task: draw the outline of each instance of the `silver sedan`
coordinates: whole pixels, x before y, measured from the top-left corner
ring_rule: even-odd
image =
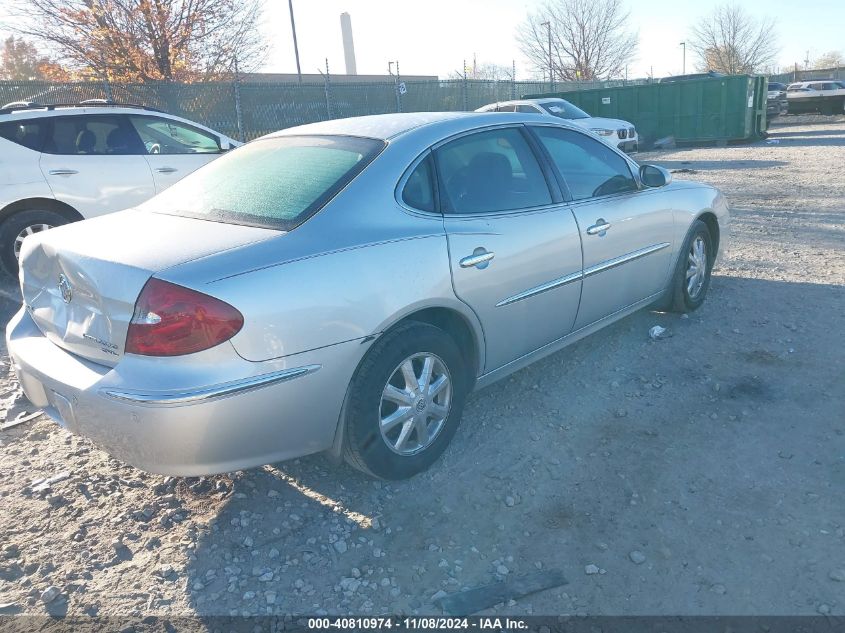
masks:
[[[456,432],[467,395],[643,307],[655,306],[684,313],[697,309],[705,299],[714,262],[725,246],[730,213],[724,197],[710,186],[674,181],[664,169],[636,163],[575,126],[540,115],[435,113],[384,115],[323,122],[274,133],[227,154],[136,209],[57,228],[24,240],[20,275],[24,304],[7,328],[8,349],[26,396],[68,429],[88,437],[115,456],[146,470],[177,475],[211,475],[327,450],[373,476],[391,479],[409,477],[433,464]]]

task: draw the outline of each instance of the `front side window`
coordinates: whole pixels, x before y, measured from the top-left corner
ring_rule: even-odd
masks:
[[[603,143],[584,134],[567,129],[540,126],[533,128],[550,155],[554,164],[567,185],[574,200],[579,200],[637,190],[637,186],[627,162]]]
[[[517,106],[517,111],[521,113],[529,113],[533,114],[542,113],[539,109],[534,106],[522,104],[522,105]]]
[[[551,196],[542,171],[528,143],[518,128],[505,128],[471,134],[452,141],[437,149],[435,154],[445,200],[441,199],[445,212],[460,214],[486,213],[530,208],[550,204]]]
[[[498,112],[515,112],[516,106],[512,105],[502,105],[498,106]]]
[[[131,123],[143,142],[147,154],[199,154],[218,153],[222,151],[217,137],[209,133],[189,125],[165,118],[146,116],[129,116]]]
[[[52,131],[44,145],[44,152],[63,155],[126,155],[143,153],[143,147],[137,135],[124,116],[120,115],[77,115],[71,116],[56,117],[52,119]]]
[[[435,208],[433,190],[433,181],[430,157],[427,157],[419,163],[407,180],[402,193],[402,200],[408,205],[413,208],[425,211],[433,212]]]
[[[382,141],[366,138],[335,136],[283,136],[255,141],[224,155],[190,174],[144,204],[142,208],[157,213],[177,215],[228,223],[288,230],[295,228],[323,206],[356,176],[385,147]]]
[[[46,119],[32,119],[34,120],[8,121],[0,124],[0,137],[4,138],[17,144],[32,150],[41,151],[45,139],[46,133],[47,123]]]

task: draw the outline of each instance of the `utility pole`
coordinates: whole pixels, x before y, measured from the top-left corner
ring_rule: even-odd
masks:
[[[292,0],[289,0],[289,8],[291,23],[295,56],[296,62],[298,81],[301,85],[302,81],[302,76],[301,72],[299,55],[298,51],[298,47],[295,24],[294,14],[292,4]]]
[[[683,49],[682,56],[682,74],[686,74],[685,71],[685,60],[686,42],[684,42],[686,41],[680,42],[680,47],[681,45]]]
[[[551,28],[550,21],[547,21],[540,24],[540,26],[547,26],[548,40],[549,66],[549,74],[550,90],[553,91],[554,89],[553,59],[552,56],[552,43]]]

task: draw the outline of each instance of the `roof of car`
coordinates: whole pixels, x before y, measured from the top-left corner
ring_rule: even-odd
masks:
[[[453,133],[460,129],[468,130],[473,128],[501,123],[536,122],[549,123],[550,117],[539,113],[535,114],[484,112],[427,112],[425,113],[400,113],[365,116],[331,120],[289,128],[272,133],[262,138],[301,135],[333,135],[367,137],[387,141],[417,130],[427,130],[435,133],[440,132]],[[567,127],[578,128],[563,120],[554,119],[555,123]]]
[[[33,104],[29,107],[15,107],[11,109],[0,109],[0,122],[4,122],[25,119],[46,118],[60,116],[91,114],[145,114],[173,119],[218,135],[223,134],[198,122],[151,107],[128,104],[111,104],[94,103],[90,104],[70,105],[59,104],[55,105],[45,105]]]

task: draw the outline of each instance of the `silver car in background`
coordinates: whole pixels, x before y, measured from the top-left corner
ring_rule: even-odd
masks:
[[[665,169],[639,165],[574,125],[543,115],[434,113],[383,115],[331,121],[284,130],[245,145],[192,174],[138,208],[51,230],[24,241],[20,276],[24,305],[6,329],[9,354],[27,397],[70,430],[86,436],[117,457],[146,470],[177,475],[197,475],[231,471],[327,450],[373,476],[395,479],[411,476],[435,462],[456,431],[467,395],[643,307],[653,305],[686,313],[704,302],[717,253],[724,248],[729,216],[725,198],[711,186],[673,181]]]

